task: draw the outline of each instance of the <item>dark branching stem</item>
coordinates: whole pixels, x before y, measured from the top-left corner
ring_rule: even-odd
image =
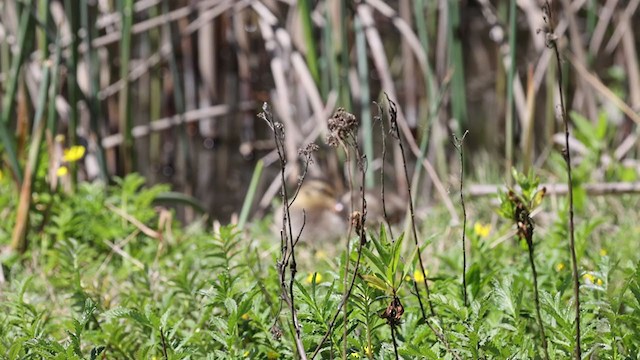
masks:
[[[571,157],[569,138],[570,135],[562,85],[563,80],[562,67],[559,50],[557,46],[557,39],[554,33],[555,25],[550,4],[546,0],[544,8],[544,20],[548,27],[545,34],[547,46],[554,51],[557,63],[558,78],[557,80],[560,99],[560,110],[565,132],[565,143],[564,156],[567,167],[567,176],[569,200],[569,218],[570,248],[572,267],[572,273],[574,289],[575,317],[576,332],[575,335],[575,359],[581,359],[581,342],[580,319],[580,284],[575,247],[574,208]]]
[[[459,153],[460,161],[460,200],[463,213],[462,243],[463,257],[462,281],[463,293],[464,305],[468,307],[468,300],[466,278],[467,257],[466,246],[466,227],[467,219],[466,208],[464,200],[463,183],[464,185],[464,164],[463,143],[465,138],[468,133],[468,129],[462,136],[459,140],[454,133],[454,145],[457,149]]]
[[[302,229],[294,241],[290,216],[290,204],[286,184],[285,174],[286,160],[284,148],[284,130],[281,123],[275,122],[266,102],[263,106],[263,111],[259,116],[266,121],[273,133],[277,151],[281,166],[280,174],[282,183],[282,189],[281,189],[283,208],[283,223],[281,231],[281,259],[278,265],[282,295],[282,299],[286,302],[291,314],[291,319],[294,330],[294,341],[300,358],[306,360],[307,356],[300,335],[300,328],[297,315],[293,290],[297,266],[294,249]],[[286,285],[286,274],[287,264],[291,272],[290,277],[289,286]],[[302,184],[302,179],[298,185],[298,187]]]
[[[160,328],[160,332],[162,345],[163,358],[166,360],[169,360],[167,348],[166,339],[164,335],[164,329],[162,328]]]
[[[531,207],[531,203],[524,202],[521,197],[516,194],[513,190],[509,190],[508,197],[515,210],[513,214],[513,220],[517,228],[517,238],[526,240],[529,254],[529,259],[533,277],[534,297],[537,318],[539,326],[542,345],[545,359],[549,359],[546,337],[540,309],[540,304],[538,288],[537,273],[534,258],[534,245],[533,241],[534,227],[534,222],[530,216]],[[545,190],[543,187],[543,195]]]
[[[390,324],[391,334],[394,351],[395,357],[396,360],[398,360],[400,359],[398,351],[398,347],[395,333],[396,327],[396,325],[394,324]]]
[[[545,358],[547,360],[549,359],[548,349],[544,326],[541,315],[539,295],[538,286],[537,273],[534,260],[534,246],[532,238],[533,231],[531,231],[530,238],[526,240],[528,245],[529,255],[530,264],[532,271],[534,286],[534,298],[536,309],[536,313],[539,325],[540,330],[540,334]]]
[[[351,280],[349,286],[340,303],[331,321],[325,334],[319,343],[314,352],[309,359],[314,359],[320,351],[324,343],[328,338],[332,332],[334,326],[335,326],[337,319],[340,314],[342,309],[346,304],[349,299],[355,283],[355,280],[358,275],[358,270],[360,265],[363,245],[367,243],[366,232],[364,229],[360,232],[360,239],[357,250],[357,257],[355,266]]]
[[[399,134],[397,120],[397,106],[385,93],[389,106],[389,117],[392,135],[397,139],[402,157],[404,173],[407,184],[407,188],[409,203],[411,228],[415,245],[418,250],[417,255],[419,261],[420,271],[424,274],[423,281],[427,296],[427,301],[430,312],[430,316],[435,316],[436,314],[431,300],[430,289],[428,283],[424,265],[422,259],[417,233],[417,229],[415,219],[415,213],[412,199],[413,199],[411,191],[411,183],[408,172],[406,158],[402,138]],[[421,307],[423,318],[427,321],[427,316],[423,308]],[[419,291],[416,295],[420,298]]]
[[[374,102],[378,108],[378,112],[379,116],[374,117],[374,123],[379,120],[381,128],[382,152],[381,164],[382,164],[380,173],[381,181],[381,198],[383,214],[383,217],[388,229],[390,238],[394,240],[393,231],[388,214],[387,214],[385,198],[385,165],[384,167],[386,156],[386,133],[385,129],[384,122],[381,117],[382,113],[382,109],[378,103]]]
[[[355,227],[356,232],[359,237],[359,241],[357,249],[357,257],[352,276],[340,303],[333,316],[329,324],[327,331],[317,346],[310,358],[313,359],[318,355],[323,345],[327,340],[331,334],[338,318],[343,308],[346,308],[348,302],[357,278],[362,255],[362,248],[367,242],[367,238],[365,226],[366,222],[367,210],[364,188],[367,165],[367,160],[366,155],[362,155],[358,146],[356,134],[357,130],[357,122],[354,115],[348,113],[343,109],[339,109],[329,121],[329,126],[330,134],[326,142],[331,146],[336,146],[341,143],[348,155],[349,149],[353,149],[358,160],[358,169],[361,175],[361,185],[360,189],[362,213],[354,211],[350,216],[350,229]],[[346,270],[348,270],[349,256],[347,258]],[[347,325],[345,317],[344,327],[346,332]],[[347,275],[349,271],[345,271],[345,278]]]

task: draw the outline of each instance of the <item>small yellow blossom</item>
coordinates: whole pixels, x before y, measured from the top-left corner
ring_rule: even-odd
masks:
[[[600,249],[599,253],[601,257],[607,256],[607,254],[608,254],[606,249],[602,248],[603,249]]]
[[[247,313],[243,313],[245,314],[241,315],[241,319],[246,320],[250,320],[250,315]]]
[[[565,264],[561,262],[557,264],[556,264],[555,269],[558,273],[559,272],[565,269]]]
[[[56,173],[58,177],[62,177],[67,175],[68,173],[68,168],[65,166],[60,166],[57,171]]]
[[[417,269],[417,270],[414,271],[413,277],[416,282],[420,283],[424,282],[425,277],[430,273],[426,269],[424,275],[421,271]]]
[[[597,278],[593,275],[589,273],[585,273],[583,276],[583,278],[587,284],[594,284],[596,279]]]
[[[80,145],[76,145],[68,149],[64,149],[63,160],[66,162],[75,162],[81,159],[85,154],[86,150],[84,146]]]
[[[479,222],[474,223],[474,234],[480,238],[485,238],[489,236],[491,231],[491,226],[490,224],[486,224],[486,225]]]
[[[364,352],[366,356],[370,358],[373,357],[373,353],[372,348],[367,345],[367,346],[364,347]]]
[[[247,358],[248,356],[249,358],[249,353],[250,355],[249,351],[245,351],[243,354],[243,357]]]
[[[314,272],[316,273],[309,273],[305,280],[307,284],[312,284],[314,280],[314,275],[315,277],[315,282],[316,284],[321,282],[322,281],[322,277],[320,273]]]
[[[350,354],[350,357],[353,358],[359,358],[362,356],[359,353],[355,352],[354,352]]]
[[[596,285],[601,286],[602,286],[604,282],[603,281],[602,279],[598,278],[596,281]]]

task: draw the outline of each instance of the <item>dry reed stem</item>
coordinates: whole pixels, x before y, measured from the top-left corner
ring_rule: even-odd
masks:
[[[602,196],[611,195],[634,194],[640,193],[640,182],[620,182],[583,184],[582,187],[589,196]],[[475,184],[468,187],[467,194],[473,197],[493,196],[501,192],[506,192],[507,188],[501,185],[479,184]],[[541,187],[546,187],[548,195],[568,195],[568,188],[567,184],[551,183],[540,184]],[[520,188],[516,186],[513,190],[520,191]]]
[[[597,76],[586,69],[583,64],[576,59],[573,55],[567,52],[566,57],[574,68],[585,81],[588,84],[596,90],[603,96],[613,103],[613,104],[633,121],[640,126],[640,115],[605,85],[602,82]]]

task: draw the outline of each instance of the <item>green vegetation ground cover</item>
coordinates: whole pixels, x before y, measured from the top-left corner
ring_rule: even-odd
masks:
[[[81,183],[75,194],[37,195],[34,207],[39,210],[30,220],[29,252],[2,258],[4,282],[0,294],[0,353],[5,359],[164,358],[174,359],[225,358],[296,358],[290,315],[281,302],[276,265],[280,242],[270,231],[271,216],[240,230],[228,225],[214,229],[204,220],[184,227],[176,222],[162,229],[160,238],[146,235],[140,224],[158,230],[160,215],[152,200],[167,187],[144,187],[142,178],[133,174],[106,188],[99,184]],[[392,300],[384,281],[396,284],[403,311],[395,334],[400,358],[462,358],[542,358],[526,244],[513,238],[513,225],[496,217],[496,200],[468,200],[470,225],[467,234],[470,247],[467,276],[470,305],[465,307],[462,297],[459,227],[451,228],[445,211],[435,206],[420,227],[421,238],[428,239],[423,256],[436,315],[423,322],[412,283],[423,280],[408,252],[399,251],[385,234],[372,230],[348,306],[347,341],[343,343],[344,323],[340,315],[331,336],[319,351],[318,358],[395,358],[390,326],[381,316]],[[626,195],[613,198],[589,197],[577,211],[577,250],[581,276],[583,356],[605,359],[635,358],[640,352],[640,274],[636,242],[640,235],[638,197]],[[564,359],[572,356],[574,336],[571,275],[567,242],[565,200],[552,196],[544,200],[536,217],[535,245],[542,314],[551,359]],[[355,246],[349,255],[331,259],[309,259],[296,275],[295,296],[305,349],[311,354],[323,336],[344,292],[344,260],[356,261]],[[6,178],[0,184],[0,243],[8,245],[12,226],[12,211],[18,199]],[[114,208],[141,222],[136,225],[115,212]],[[445,336],[440,340],[432,329]]]

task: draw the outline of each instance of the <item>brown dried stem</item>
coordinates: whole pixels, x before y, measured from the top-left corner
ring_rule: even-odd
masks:
[[[574,291],[575,317],[576,330],[575,337],[575,359],[581,360],[580,315],[580,288],[575,247],[574,208],[571,160],[571,155],[569,141],[570,135],[562,85],[563,78],[560,54],[557,44],[557,38],[554,32],[555,25],[551,8],[549,2],[545,0],[544,11],[544,20],[547,25],[546,34],[546,45],[554,51],[557,63],[558,78],[557,80],[560,99],[560,110],[565,132],[565,143],[564,156],[567,167],[567,180],[569,199],[569,222],[570,242],[569,244],[571,256]]]

